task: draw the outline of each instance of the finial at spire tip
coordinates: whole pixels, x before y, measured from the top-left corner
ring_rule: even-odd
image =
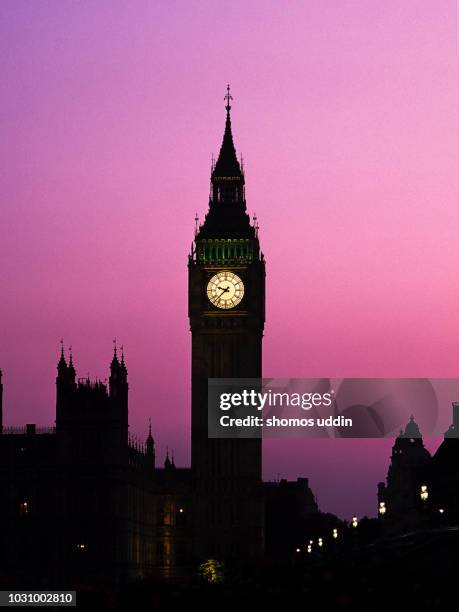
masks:
[[[233,98],[230,93],[230,86],[228,83],[227,88],[227,93],[224,98],[225,99],[227,103],[225,108],[226,108],[228,114],[229,116],[229,112],[231,109],[230,100],[234,99]]]

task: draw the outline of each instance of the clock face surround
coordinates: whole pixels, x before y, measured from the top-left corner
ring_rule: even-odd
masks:
[[[227,310],[235,307],[240,303],[244,295],[244,285],[242,279],[234,273],[228,270],[223,270],[211,277],[207,285],[207,295],[210,302],[219,309]]]

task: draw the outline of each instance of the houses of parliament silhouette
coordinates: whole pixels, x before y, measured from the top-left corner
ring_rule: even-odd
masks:
[[[192,353],[192,439],[191,468],[178,468],[168,454],[163,466],[158,468],[151,426],[144,445],[139,445],[129,437],[128,402],[129,390],[127,364],[115,345],[108,384],[77,377],[72,355],[66,357],[63,346],[57,366],[55,427],[39,431],[33,423],[21,428],[2,429],[2,404],[0,402],[0,486],[2,493],[0,508],[0,584],[27,584],[116,583],[136,577],[157,575],[169,578],[191,570],[208,558],[251,563],[270,551],[281,554],[290,549],[307,516],[319,512],[306,478],[291,482],[262,483],[261,471],[261,440],[207,438],[207,379],[211,377],[261,377],[262,367],[262,340],[265,315],[265,261],[260,249],[257,225],[251,223],[246,210],[244,171],[234,148],[230,115],[232,98],[228,89],[226,99],[226,124],[219,156],[212,168],[209,207],[203,224],[197,228],[188,262],[189,276],[189,313]]]

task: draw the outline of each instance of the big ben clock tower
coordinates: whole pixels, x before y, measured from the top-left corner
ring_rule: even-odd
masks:
[[[198,558],[236,559],[245,560],[258,557],[263,549],[263,505],[261,489],[261,439],[213,439],[208,437],[207,422],[207,387],[209,378],[259,378],[262,374],[262,342],[265,314],[265,262],[260,250],[257,228],[252,225],[246,209],[244,172],[237,158],[233,141],[230,115],[232,98],[228,87],[226,102],[226,126],[218,159],[212,169],[209,208],[203,224],[198,228],[189,261],[189,314],[192,337],[192,470],[196,497],[194,505],[194,547]]]

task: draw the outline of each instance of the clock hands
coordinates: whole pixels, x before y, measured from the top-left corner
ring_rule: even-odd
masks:
[[[217,288],[220,290],[221,290],[221,292],[217,297],[219,300],[223,294],[224,293],[228,291],[229,291],[229,287],[224,288],[220,287]]]

